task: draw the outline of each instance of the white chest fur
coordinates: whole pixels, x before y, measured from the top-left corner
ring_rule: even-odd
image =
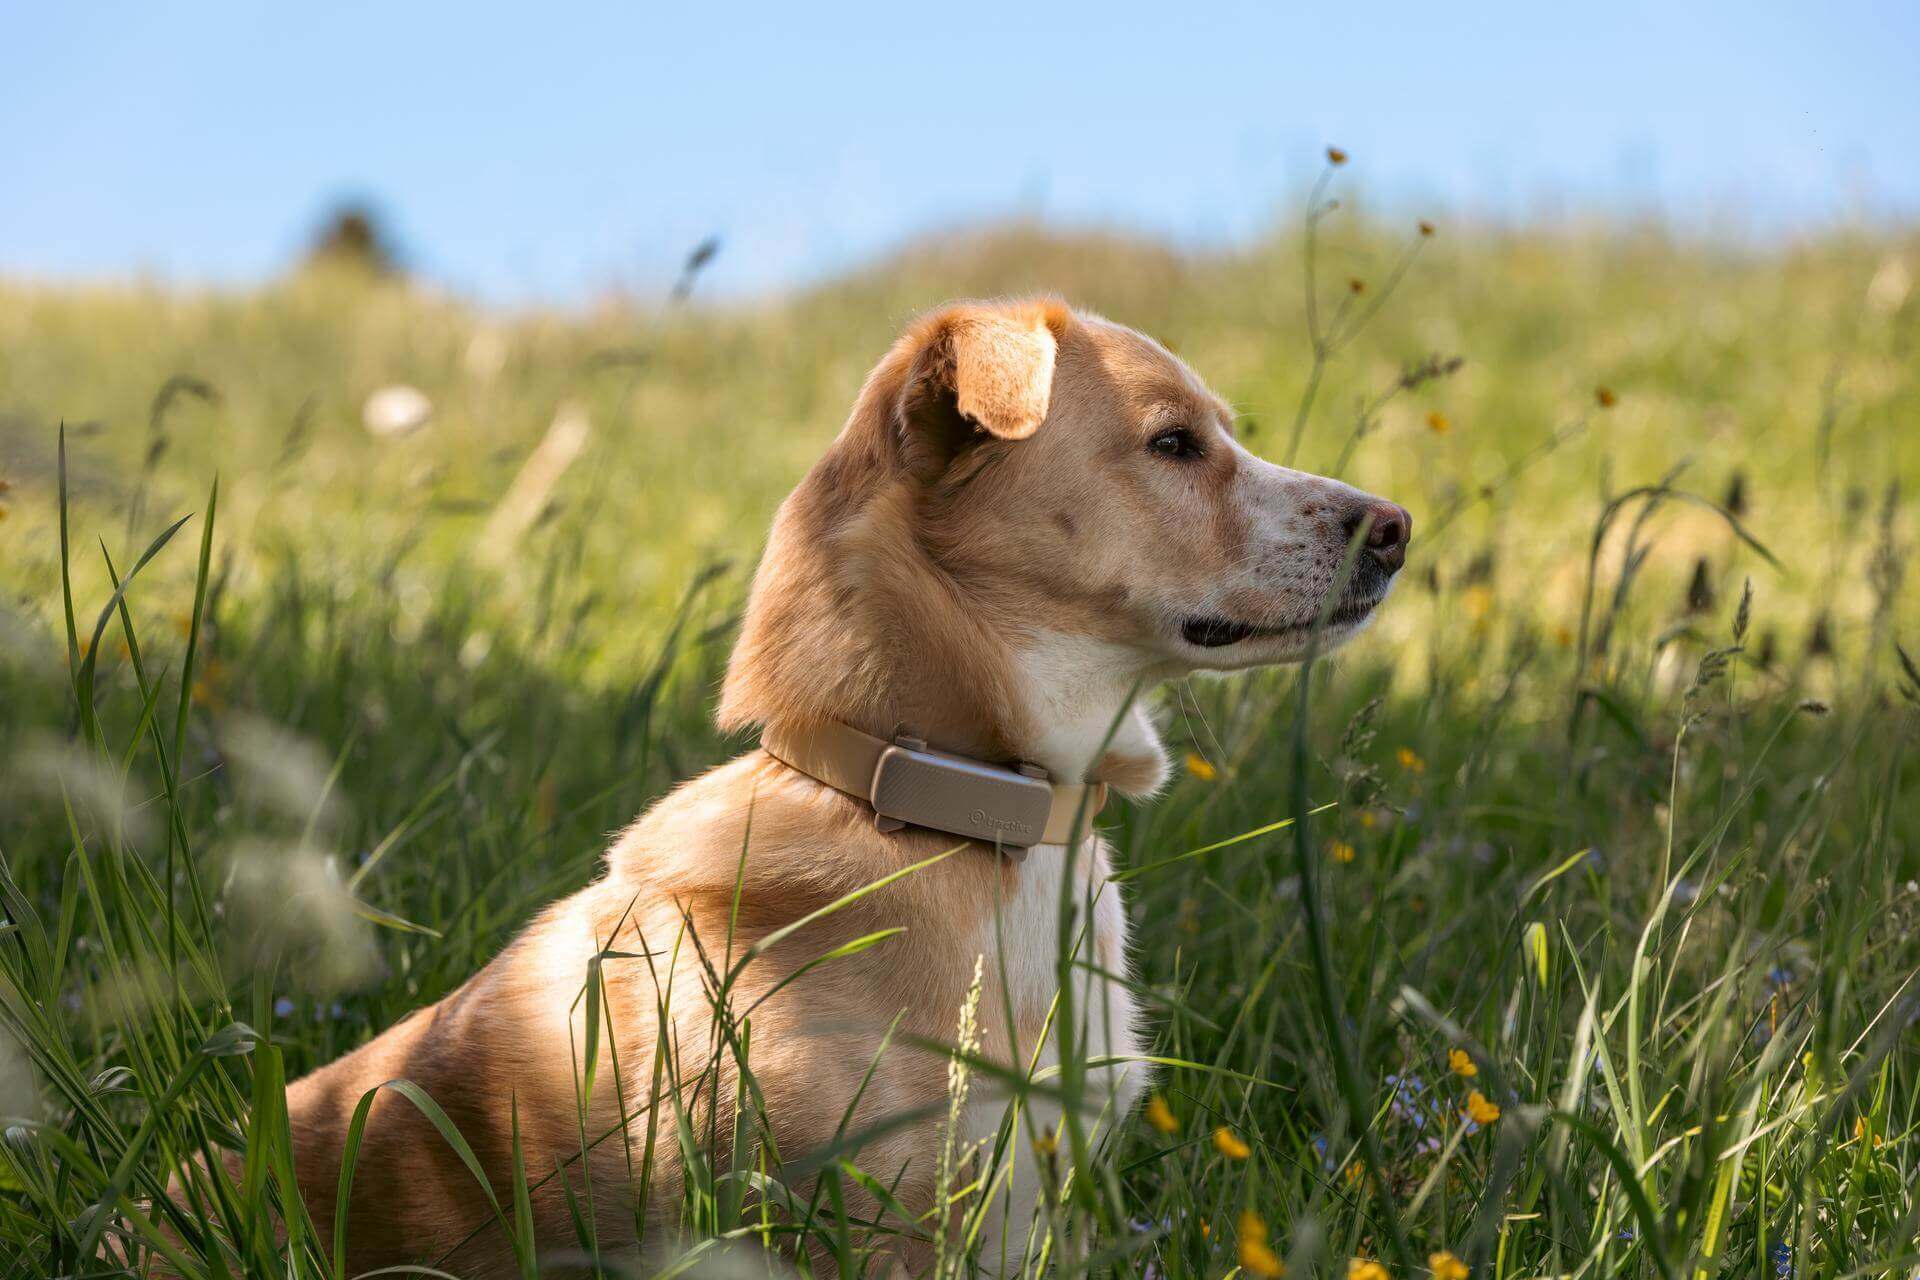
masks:
[[[981,1053],[995,1060],[1008,1061],[1052,1091],[1061,1088],[1060,1053],[1063,1042],[1084,1071],[1078,1114],[1083,1130],[1096,1145],[1126,1118],[1148,1079],[1147,1067],[1134,1060],[1141,1052],[1138,1008],[1128,988],[1104,975],[1125,975],[1128,963],[1127,920],[1118,887],[1108,882],[1108,858],[1101,841],[1086,841],[1072,866],[1064,847],[1053,845],[1032,848],[1021,868],[1016,888],[986,925],[977,945],[988,969],[987,996],[980,1011]],[[1029,1245],[1029,1225],[1046,1185],[1033,1144],[1061,1131],[1063,1108],[1052,1100],[1030,1096],[1022,1106],[1007,1089],[982,1082],[970,1095],[963,1141],[981,1144],[983,1165],[1009,1121],[1013,1124],[982,1231],[981,1263],[991,1275],[1017,1271]],[[1062,952],[1071,948],[1066,997],[1061,999]],[[1072,894],[1072,904],[1063,916],[1062,890]],[[993,992],[1005,993],[996,1005]]]

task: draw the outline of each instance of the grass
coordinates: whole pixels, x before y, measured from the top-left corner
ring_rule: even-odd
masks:
[[[1378,628],[1333,662],[1166,690],[1158,708],[1185,772],[1163,799],[1111,815],[1159,1067],[1148,1111],[1058,1142],[1050,1260],[1061,1275],[1344,1275],[1357,1257],[1404,1277],[1447,1272],[1444,1249],[1482,1276],[1908,1276],[1920,1265],[1920,783],[1916,608],[1906,579],[1920,478],[1920,306],[1899,281],[1920,259],[1912,233],[1863,233],[1744,253],[1623,228],[1398,235],[1341,211],[1231,258],[1017,228],[941,243],[803,296],[744,308],[607,306],[583,315],[492,315],[397,285],[323,272],[244,294],[0,285],[1,716],[7,761],[0,790],[0,1275],[100,1273],[102,1238],[193,1275],[326,1274],[334,1223],[307,1221],[292,1197],[281,1088],[471,975],[535,909],[593,876],[606,836],[676,781],[738,750],[707,718],[745,576],[772,507],[829,438],[864,372],[905,316],[946,296],[1047,286],[1167,338],[1243,410],[1256,448],[1333,470],[1414,510],[1414,565]],[[661,1111],[647,1138],[714,1155],[646,1267],[753,1265],[753,1241],[813,1240],[828,1274],[860,1270],[860,1234],[834,1208],[866,1174],[840,1152],[811,1191],[766,1160],[750,1092],[726,1144]],[[503,518],[503,499],[565,403],[591,424],[582,459]],[[373,440],[357,422],[366,393],[396,380],[423,388],[436,416],[414,437]],[[183,1160],[220,1147],[242,1154],[242,1179],[179,1211],[149,1208]],[[544,1264],[520,1226],[529,1171],[501,1183],[500,1215],[528,1271]],[[1390,304],[1371,312],[1410,246],[1418,250]]]

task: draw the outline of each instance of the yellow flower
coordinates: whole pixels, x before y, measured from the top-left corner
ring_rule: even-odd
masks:
[[[1617,394],[1608,387],[1602,386],[1595,389],[1595,399],[1600,408],[1609,409],[1615,406],[1617,402]]]
[[[1351,277],[1348,282],[1350,293],[1357,295],[1365,291],[1366,285],[1363,280],[1357,277]]]
[[[1853,1135],[1856,1140],[1866,1139],[1870,1134],[1865,1119],[1861,1117],[1856,1119]],[[1877,1133],[1871,1133],[1871,1147],[1878,1148],[1883,1145],[1884,1139]]]
[[[1409,748],[1403,747],[1398,749],[1397,756],[1398,761],[1403,768],[1415,773],[1424,773],[1427,764],[1419,755]]]
[[[1356,1257],[1350,1260],[1348,1272],[1348,1280],[1391,1280],[1390,1274],[1382,1264],[1375,1260]]]
[[[1330,164],[1337,166],[1347,163],[1348,155],[1344,150],[1338,147],[1330,146],[1326,149],[1326,155]]]
[[[1218,775],[1216,767],[1198,753],[1190,752],[1185,756],[1185,764],[1188,774],[1204,782],[1214,781]]]
[[[1496,1122],[1502,1114],[1499,1106],[1488,1099],[1478,1090],[1474,1090],[1468,1095],[1466,1115],[1474,1122],[1483,1126]]]
[[[1470,1269],[1462,1260],[1449,1251],[1441,1250],[1430,1254],[1428,1261],[1434,1280],[1467,1280]]]
[[[1251,1154],[1251,1148],[1226,1126],[1220,1126],[1213,1132],[1213,1142],[1217,1149],[1224,1155],[1233,1160],[1246,1160]]]
[[[1357,852],[1352,844],[1340,841],[1330,842],[1328,849],[1329,854],[1335,862],[1345,864],[1354,862]]]
[[[1276,1278],[1286,1276],[1286,1265],[1267,1245],[1243,1239],[1238,1245],[1238,1258],[1241,1268],[1247,1273],[1255,1276]]]
[[[1445,434],[1451,430],[1451,422],[1444,413],[1434,409],[1427,414],[1426,422],[1430,430],[1436,434]]]
[[[1145,1118],[1151,1126],[1164,1134],[1172,1134],[1178,1130],[1180,1124],[1165,1099],[1160,1095],[1156,1094],[1151,1096],[1145,1108]]]
[[[1473,1064],[1473,1056],[1464,1049],[1448,1049],[1447,1054],[1447,1070],[1458,1076],[1464,1076],[1470,1080],[1480,1074],[1480,1068]]]
[[[1378,816],[1373,810],[1362,810],[1358,815],[1357,819],[1361,827],[1366,830],[1372,830],[1377,827],[1379,820]]]
[[[1432,237],[1435,233],[1435,225],[1429,220],[1422,219],[1418,223],[1419,234],[1423,237]]]
[[[1251,1274],[1263,1277],[1283,1277],[1286,1271],[1285,1265],[1267,1244],[1267,1229],[1262,1219],[1253,1210],[1242,1211],[1239,1219],[1238,1258],[1241,1268]]]
[[[1058,1152],[1058,1131],[1050,1129],[1039,1133],[1032,1140],[1032,1146],[1037,1155],[1052,1156]]]

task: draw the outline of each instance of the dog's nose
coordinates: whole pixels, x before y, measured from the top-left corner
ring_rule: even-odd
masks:
[[[1374,499],[1363,502],[1348,515],[1344,527],[1350,540],[1364,522],[1369,523],[1365,550],[1391,574],[1402,567],[1410,540],[1412,519],[1407,510],[1394,503]]]

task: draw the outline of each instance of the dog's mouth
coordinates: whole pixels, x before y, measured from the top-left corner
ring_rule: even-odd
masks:
[[[1222,648],[1250,640],[1309,635],[1319,625],[1318,620],[1275,626],[1257,624],[1213,616],[1194,616],[1181,623],[1181,636],[1188,644],[1202,648]],[[1322,628],[1329,631],[1355,624],[1365,619],[1385,596],[1379,595],[1365,600],[1345,602],[1331,612]]]

